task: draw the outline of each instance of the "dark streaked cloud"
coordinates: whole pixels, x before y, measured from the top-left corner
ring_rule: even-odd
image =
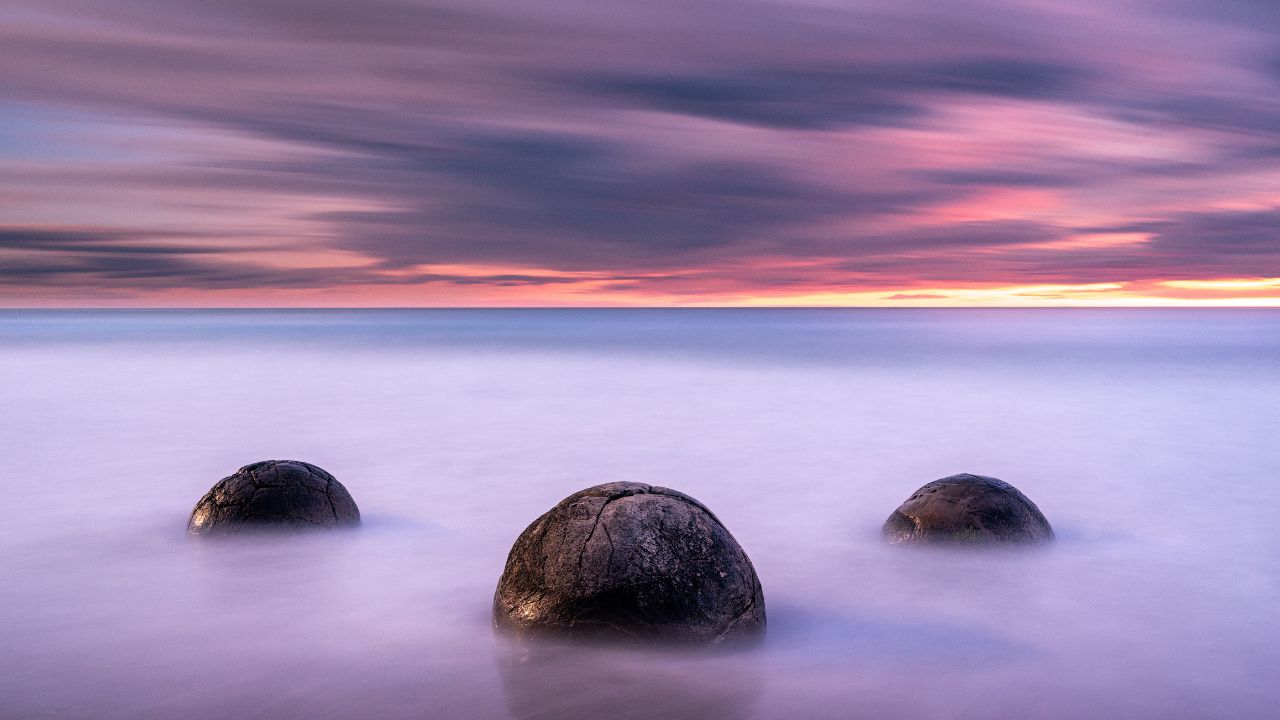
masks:
[[[1062,98],[1074,93],[1087,73],[1077,67],[1038,61],[992,57],[978,57],[926,63],[881,64],[851,61],[843,66],[744,68],[720,75],[677,74],[667,73],[647,76],[591,74],[551,78],[551,82],[606,101],[686,115],[786,129],[815,129],[854,125],[884,125],[905,124],[928,111],[931,102],[929,94],[946,92],[1016,98]]]
[[[726,121],[792,129],[814,129],[850,125],[889,125],[905,122],[922,113],[919,105],[897,98],[876,83],[868,85],[865,80],[850,73],[817,70],[808,72],[788,71],[745,73],[715,77],[697,76],[614,76],[590,75],[579,78],[556,78],[554,82],[604,102]]]
[[[1201,262],[1211,265],[1228,264],[1232,274],[1252,274],[1280,270],[1280,208],[1261,211],[1220,211],[1179,215],[1175,218],[1142,226],[1154,233],[1151,248],[1165,257],[1199,258]]]
[[[172,236],[163,233],[151,231],[103,230],[23,228],[19,227],[7,228],[0,227],[0,250],[13,250],[96,255],[172,255],[217,254],[231,252],[230,248],[224,245],[180,245],[171,243]],[[170,239],[170,244],[164,243],[165,239]]]
[[[1168,4],[1155,0],[1151,0],[1150,9],[1153,11],[1166,10],[1173,6],[1188,16],[1196,19],[1228,23],[1244,28],[1263,32],[1280,29],[1280,6],[1271,0],[1220,0],[1216,2],[1205,2],[1201,0],[1181,0]]]
[[[1069,186],[1080,182],[1081,178],[1068,174],[1008,168],[981,168],[950,170],[946,169],[920,171],[915,174],[923,181],[946,186],[1024,188],[1051,188]]]
[[[160,234],[143,231],[134,233],[87,230],[45,230],[25,228],[0,228],[0,283],[14,285],[37,285],[53,282],[102,286],[128,280],[147,290],[178,287],[201,289],[224,289],[250,286],[323,288],[337,284],[402,285],[447,284],[459,285],[514,286],[563,285],[582,282],[582,278],[561,275],[481,274],[468,275],[418,272],[390,272],[387,266],[367,267],[358,270],[326,268],[288,268],[242,257],[218,259],[203,256],[233,256],[245,252],[225,245],[195,245],[159,244],[149,241]]]
[[[386,211],[326,213],[320,217],[342,229],[350,247],[399,263],[488,261],[578,269],[600,268],[601,257],[627,266],[651,268],[757,251],[763,246],[799,248],[798,237],[815,224],[848,216],[904,213],[945,196],[946,189],[923,188],[904,191],[840,188],[814,183],[798,170],[750,160],[685,160],[647,157],[629,145],[564,134],[518,132],[457,137],[439,147],[400,148],[380,154],[382,162],[404,164],[395,175],[430,198],[434,188],[447,188],[452,201],[444,208],[420,207],[416,197],[403,198],[405,207]]]

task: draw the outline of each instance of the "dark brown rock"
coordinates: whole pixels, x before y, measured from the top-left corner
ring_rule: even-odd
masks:
[[[1036,543],[1053,539],[1053,529],[1035,504],[1013,486],[996,478],[964,473],[930,482],[919,489],[888,518],[882,529],[884,537],[892,544],[991,543]]]
[[[494,597],[495,625],[528,633],[624,638],[648,643],[677,642],[718,644],[762,637],[766,621],[762,589],[751,562],[731,534],[709,510],[693,498],[668,488],[623,482],[595,486],[569,496],[532,523],[514,543]]]
[[[350,494],[330,473],[306,462],[271,460],[244,466],[234,474],[219,481],[196,505],[189,520],[188,533],[198,535],[218,534],[239,529],[274,527],[292,529],[327,528],[359,525],[360,513]]]

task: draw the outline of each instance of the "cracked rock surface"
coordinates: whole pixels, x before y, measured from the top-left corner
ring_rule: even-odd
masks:
[[[290,529],[327,528],[359,525],[360,512],[348,491],[329,472],[305,462],[288,460],[271,460],[244,466],[232,475],[221,480],[197,503],[189,519],[188,533],[198,535],[218,534],[251,527],[276,527]]]
[[[494,597],[495,625],[524,632],[631,639],[648,643],[677,642],[717,644],[761,638],[766,622],[762,589],[751,562],[732,535],[706,507],[687,495],[667,488],[627,482],[598,485],[570,495],[531,524],[514,543]]]
[[[964,473],[933,481],[920,488],[886,520],[881,533],[892,544],[992,543],[1036,543],[1051,540],[1054,534],[1047,520],[1034,503],[1013,486],[996,478]]]

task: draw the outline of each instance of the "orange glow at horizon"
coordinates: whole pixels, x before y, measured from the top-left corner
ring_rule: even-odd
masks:
[[[772,293],[726,290],[710,292],[663,292],[655,290],[618,290],[608,286],[615,281],[599,273],[561,273],[530,268],[458,266],[418,266],[413,271],[479,278],[508,274],[534,278],[562,278],[565,282],[508,286],[437,284],[354,284],[340,287],[133,291],[114,293],[90,304],[74,293],[14,296],[0,295],[0,307],[16,308],[141,307],[281,307],[347,307],[360,308],[399,307],[960,307],[1280,307],[1280,278],[1227,278],[1079,284],[985,284],[890,287],[845,291],[814,288]]]

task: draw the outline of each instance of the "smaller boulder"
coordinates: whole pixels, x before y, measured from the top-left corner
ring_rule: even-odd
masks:
[[[267,528],[302,529],[358,526],[360,518],[358,507],[344,486],[329,473],[314,465],[302,461],[272,460],[247,465],[215,484],[196,505],[189,519],[188,533],[194,535],[219,534],[247,528]]]
[[[1036,543],[1052,540],[1053,531],[1047,520],[1035,504],[1013,486],[996,478],[964,473],[937,480],[924,485],[891,514],[884,524],[882,534],[889,543],[896,544],[997,543]]]

